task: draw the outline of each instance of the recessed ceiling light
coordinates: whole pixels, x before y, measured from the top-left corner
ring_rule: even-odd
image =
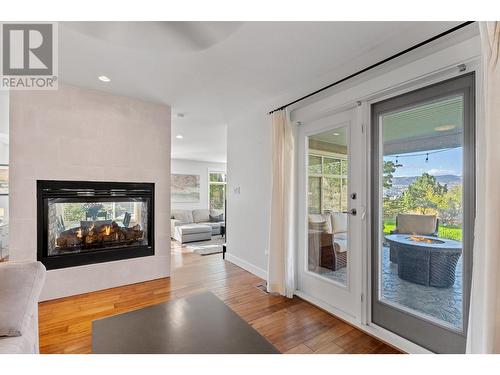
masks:
[[[183,139],[183,135],[180,134],[175,136],[177,137],[175,138],[179,139]]]
[[[335,136],[339,136],[340,134],[336,132],[334,132],[333,135]]]
[[[109,82],[112,80],[108,77],[103,75],[101,76],[99,76],[98,79],[103,82]]]
[[[450,124],[446,124],[448,125],[443,125],[435,127],[434,130],[437,131],[442,132],[451,130],[456,128],[456,125]]]

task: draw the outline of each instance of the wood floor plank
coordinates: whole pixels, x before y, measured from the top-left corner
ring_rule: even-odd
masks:
[[[312,350],[305,345],[303,344],[301,344],[285,352],[285,354],[312,354],[313,352]]]
[[[91,353],[91,337],[92,321],[125,312],[206,291],[211,291],[271,342],[281,351],[292,354],[329,353],[365,353],[394,354],[399,352],[388,345],[367,335],[333,316],[296,297],[290,299],[270,294],[258,288],[264,281],[252,274],[222,259],[220,254],[201,256],[192,253],[172,241],[172,273],[171,277],[43,302],[39,304],[40,349],[42,353]]]
[[[353,330],[354,328],[345,323],[341,322],[340,323],[329,329],[323,333],[314,337],[311,339],[305,342],[305,345],[309,347],[312,351],[316,351],[325,346],[333,342],[336,338],[340,337]]]

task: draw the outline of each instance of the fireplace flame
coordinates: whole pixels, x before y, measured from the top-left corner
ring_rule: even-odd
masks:
[[[109,236],[111,231],[111,227],[110,226],[106,226],[105,229],[105,233],[108,237]]]
[[[80,227],[78,230],[77,228],[76,234],[77,238],[82,238],[82,230]]]

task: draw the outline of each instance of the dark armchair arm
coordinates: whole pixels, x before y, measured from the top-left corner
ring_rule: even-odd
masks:
[[[436,219],[436,224],[435,233],[434,231],[433,236],[438,237],[439,229],[439,219]]]

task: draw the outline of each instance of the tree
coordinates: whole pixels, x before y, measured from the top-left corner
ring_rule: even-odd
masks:
[[[462,224],[462,186],[458,185],[448,190],[446,194],[444,194],[443,198],[438,206],[438,211],[440,219],[443,224],[447,226],[458,226]]]
[[[223,184],[210,184],[210,208],[213,209],[224,209],[225,193],[225,185]]]
[[[383,196],[383,212],[384,220],[393,219],[401,211],[402,207],[402,201],[401,197]],[[383,161],[383,189],[389,189],[393,187],[393,181],[394,173],[399,166],[392,161]]]
[[[446,185],[442,185],[438,182],[435,177],[427,173],[423,173],[422,176],[417,177],[413,183],[409,185],[408,189],[403,194],[403,204],[406,210],[411,211],[416,211],[422,214],[436,213],[438,208],[443,205],[444,196],[448,190]]]
[[[384,161],[383,164],[383,187],[389,190],[392,186],[393,180],[392,182],[394,172],[395,172],[397,167],[395,163],[391,161]]]
[[[403,200],[401,196],[396,196],[398,197],[384,197],[383,200],[383,220],[394,220],[395,218],[399,213],[404,212],[404,209]]]

